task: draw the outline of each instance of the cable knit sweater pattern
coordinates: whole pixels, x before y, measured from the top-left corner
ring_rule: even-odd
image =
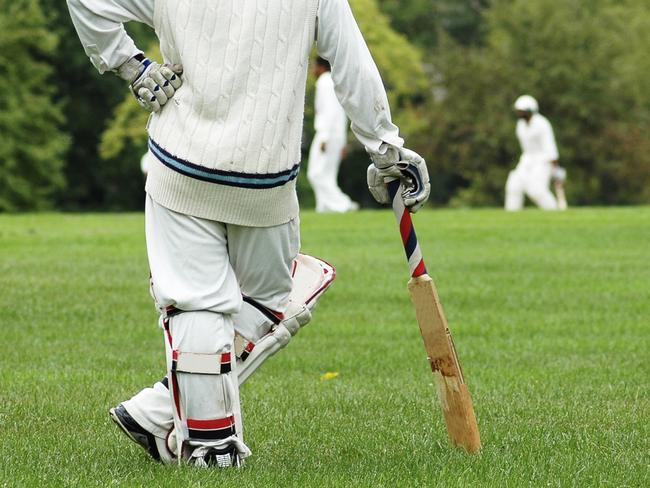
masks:
[[[298,215],[295,181],[299,165],[308,59],[315,35],[318,0],[158,0],[155,5],[154,25],[165,61],[184,65],[183,85],[169,104],[159,113],[152,116],[149,123],[149,148],[158,161],[148,175],[147,190],[157,202],[175,211],[213,220],[251,226],[270,226],[285,223]]]

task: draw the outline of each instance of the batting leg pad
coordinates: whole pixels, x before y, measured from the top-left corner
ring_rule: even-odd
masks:
[[[311,318],[311,313],[307,307],[305,305],[289,310],[296,312],[276,326],[267,334],[255,343],[248,341],[242,337],[238,336],[235,343],[235,350],[239,351],[238,374],[239,385],[241,385],[268,359],[288,344],[292,336],[296,334],[301,326],[309,322]]]
[[[254,303],[250,298],[244,301],[257,309],[268,318],[270,329],[268,333],[255,342],[247,339],[241,335],[235,335],[235,350],[238,361],[238,378],[240,386],[269,358],[287,345],[292,336],[296,335],[300,329],[311,320],[311,313],[320,298],[331,285],[336,275],[335,269],[326,262],[308,255],[300,254],[294,262],[292,269],[293,286],[287,309],[284,314],[278,314],[272,311],[266,310],[261,305]]]
[[[233,375],[234,357],[232,353],[234,333],[232,321],[229,316],[211,312],[200,311],[181,313],[165,320],[165,327],[168,337],[170,392],[174,407],[174,421],[178,460],[190,460],[198,447],[221,449],[235,445],[242,459],[251,454],[241,440],[241,426],[238,384]]]
[[[292,273],[293,285],[291,293],[289,297],[289,303],[305,305],[310,311],[314,309],[318,301],[331,285],[336,277],[336,271],[334,267],[325,261],[315,257],[303,254],[299,254],[292,265]]]

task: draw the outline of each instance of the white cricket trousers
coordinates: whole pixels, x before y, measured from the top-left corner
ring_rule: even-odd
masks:
[[[505,192],[505,209],[509,211],[517,211],[522,209],[524,204],[524,196],[526,195],[539,207],[546,210],[555,210],[558,208],[557,201],[549,187],[551,178],[552,163],[545,158],[523,154],[515,169],[510,172],[506,183]]]
[[[229,443],[244,447],[234,345],[235,330],[245,338],[256,341],[269,331],[271,323],[258,309],[262,308],[284,313],[292,286],[291,266],[300,248],[299,223],[297,219],[278,226],[261,228],[245,227],[217,222],[177,213],[157,204],[147,194],[145,212],[146,240],[154,300],[162,313],[160,322],[164,329],[167,364],[167,377],[150,388],[146,388],[122,405],[142,427],[163,440],[174,426],[179,446],[183,442],[192,446],[222,446]],[[248,297],[244,304],[242,296]]]
[[[307,177],[314,191],[316,202],[316,212],[345,212],[356,209],[357,205],[339,188],[337,180],[341,161],[342,152],[345,146],[345,141],[332,138],[326,141],[326,150],[322,152],[322,145],[325,138],[317,133],[311,145],[307,173]]]

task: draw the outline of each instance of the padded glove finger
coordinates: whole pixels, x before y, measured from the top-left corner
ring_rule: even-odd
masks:
[[[176,91],[182,84],[182,80],[180,76],[183,72],[182,66],[177,64],[166,64],[161,67],[160,72]]]
[[[156,98],[161,107],[167,102],[168,98],[162,89],[162,88],[151,76],[147,76],[142,82],[142,85],[150,90]]]
[[[141,87],[137,93],[136,98],[141,106],[150,112],[158,112],[161,107],[156,97],[149,89],[145,87]]]
[[[175,90],[164,76],[162,73],[162,68],[151,72],[150,77],[161,89],[164,94],[166,98],[165,103],[173,96]]]
[[[410,183],[405,189],[402,195],[404,203],[411,213],[415,213],[425,204],[429,197],[430,193],[430,180],[426,163],[424,159],[418,154],[406,148],[400,148],[399,152],[400,156],[400,162],[396,165],[405,171],[402,172]]]
[[[404,202],[405,206],[409,209],[410,213],[416,213],[419,209],[423,207],[426,202],[428,198],[428,195],[424,196],[421,196],[417,198],[404,198]]]
[[[142,107],[153,112],[159,111],[173,96],[176,90],[181,87],[182,83],[181,75],[183,71],[182,66],[177,64],[167,64],[162,66],[139,54],[130,59],[115,70],[119,76],[129,82],[131,90]]]

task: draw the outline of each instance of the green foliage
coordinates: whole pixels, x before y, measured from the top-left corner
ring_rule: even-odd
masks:
[[[106,160],[116,158],[133,147],[137,148],[143,154],[146,150],[147,137],[145,129],[149,115],[136,101],[130,92],[126,91],[122,100],[114,109],[112,118],[102,136],[99,151],[101,157]],[[148,58],[163,62],[157,45],[154,45],[147,52]]]
[[[60,39],[58,49],[52,54],[51,61],[54,81],[60,94],[65,118],[63,129],[68,133],[72,141],[65,155],[65,176],[69,186],[57,194],[57,206],[69,209],[87,209],[104,207],[106,203],[106,180],[98,153],[99,137],[112,108],[121,98],[125,85],[119,78],[110,75],[100,76],[89,60],[84,51],[71,21],[65,0],[40,0],[43,7],[50,15],[49,29]]]
[[[103,169],[102,173],[106,182],[106,205],[116,209],[132,209],[141,207],[143,199],[143,177],[140,167],[140,160],[147,149],[147,135],[145,129],[149,114],[136,101],[130,92],[122,85],[122,99],[115,107],[112,112],[112,116],[107,117],[105,130],[101,135],[99,150],[100,164]],[[161,57],[157,45],[153,45],[147,52],[148,57],[161,61]]]
[[[496,1],[486,15],[489,31],[485,47],[462,47],[448,38],[443,39],[434,56],[440,96],[432,111],[431,126],[432,139],[429,154],[435,155],[440,172],[455,183],[459,189],[454,204],[499,204],[508,170],[514,166],[519,152],[514,134],[514,118],[511,111],[512,103],[519,94],[530,93],[540,101],[541,110],[553,123],[560,148],[561,162],[569,171],[568,194],[574,204],[650,202],[650,143],[647,134],[650,129],[650,79],[646,75],[649,61],[646,54],[650,46],[650,15],[638,0],[593,0],[588,6],[583,2],[557,2],[553,0]]]
[[[543,113],[553,122],[561,153],[561,161],[569,171],[568,191],[570,203],[597,204],[650,202],[650,93],[650,14],[643,0],[579,0],[568,2],[537,0],[349,0],[387,85],[393,115],[409,145],[425,155],[432,173],[432,200],[437,204],[470,205],[501,205],[504,181],[519,155],[510,105],[519,94],[527,92],[539,98]],[[62,208],[141,208],[142,186],[138,162],[145,149],[146,114],[134,103],[120,79],[109,74],[101,77],[90,64],[75,33],[63,0],[39,0],[48,15],[45,19],[35,0],[3,1],[0,16],[0,81],[13,92],[0,98],[0,209],[42,207],[53,200]],[[360,200],[367,196],[364,180],[365,154],[356,144],[341,169],[340,186]],[[155,40],[149,27],[134,23],[126,26],[141,46],[148,46]],[[308,94],[303,147],[304,163],[313,131],[312,97]],[[311,198],[305,178],[299,179],[299,192],[303,203]],[[69,134],[72,143],[67,146],[57,127]]]
[[[9,211],[44,208],[51,205],[54,192],[65,186],[62,157],[68,145],[68,138],[58,130],[63,121],[61,106],[54,101],[56,88],[52,81],[53,70],[47,61],[57,47],[57,36],[47,30],[47,20],[37,0],[0,0],[0,84],[2,91],[0,98],[0,211]]]
[[[394,120],[400,128],[402,133],[414,137],[424,129],[421,113],[422,101],[427,97],[428,82],[423,68],[421,52],[409,42],[405,36],[396,32],[390,25],[389,18],[379,10],[377,0],[351,0],[351,5],[360,28],[378,66],[387,89]]]
[[[484,25],[482,17],[482,11],[489,6],[490,0],[411,0],[407,1],[393,0],[379,0],[380,7],[389,17],[394,28],[403,33],[413,42],[423,48],[433,48],[437,44],[439,31],[443,31],[462,44],[468,44],[480,42],[484,34]]]

